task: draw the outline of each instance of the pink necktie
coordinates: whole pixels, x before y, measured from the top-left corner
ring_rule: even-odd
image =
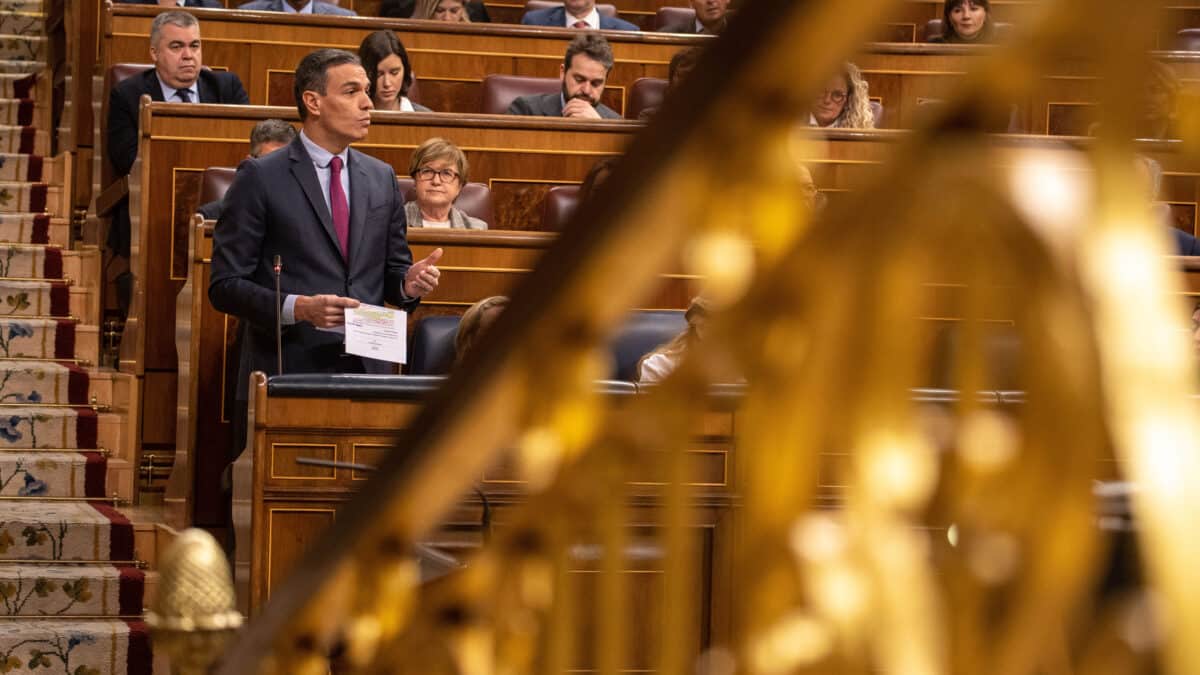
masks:
[[[344,259],[348,259],[348,247],[349,219],[347,199],[340,180],[344,161],[339,156],[334,156],[330,163],[331,172],[329,193],[332,219],[335,231]]]
[[[574,23],[572,27],[576,29],[584,29],[589,28],[589,24],[585,21],[580,20]]]

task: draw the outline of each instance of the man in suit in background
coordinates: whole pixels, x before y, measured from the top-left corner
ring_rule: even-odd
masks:
[[[521,24],[529,25],[597,30],[640,30],[636,25],[621,19],[601,15],[596,8],[594,0],[565,0],[563,6],[531,11],[522,16]]]
[[[729,0],[691,0],[690,4],[695,12],[695,19],[683,22],[670,23],[658,28],[657,32],[692,34],[702,34],[717,35],[721,33],[726,26]]]
[[[203,69],[199,23],[194,16],[186,12],[175,10],[159,13],[153,21],[150,34],[150,55],[155,67],[138,75],[134,75],[115,85],[110,93],[105,151],[116,177],[127,176],[136,158],[138,146],[139,102],[142,95],[149,95],[153,101],[248,104],[248,97],[237,75]],[[130,226],[127,200],[114,208],[108,238],[108,246],[114,254],[128,259],[130,248]],[[117,279],[118,293],[122,306],[127,305],[131,280],[126,272]]]
[[[253,1],[239,6],[240,10],[271,11],[295,14],[309,14],[347,16],[357,16],[356,12],[340,7],[335,4],[318,0],[253,0]]]
[[[560,68],[562,84],[560,93],[521,96],[515,99],[507,110],[508,114],[532,116],[565,117],[579,119],[621,119],[620,115],[600,102],[607,76],[615,60],[610,46],[602,35],[590,32],[576,36],[569,45]]]
[[[278,119],[267,119],[259,122],[255,125],[250,134],[250,147],[247,159],[257,158],[286,147],[296,136],[295,128],[289,123]],[[222,198],[198,206],[197,211],[207,220],[218,220],[223,210],[224,200]]]
[[[249,373],[258,370],[276,374],[275,316],[279,309],[283,322],[282,361],[286,373],[390,373],[393,365],[344,353],[344,334],[335,330],[344,323],[344,309],[364,303],[381,305],[386,302],[410,310],[438,285],[440,248],[414,265],[406,239],[404,205],[392,166],[348,147],[368,134],[372,102],[367,93],[369,81],[357,56],[341,50],[321,49],[305,57],[296,69],[294,91],[303,131],[284,149],[243,163],[226,195],[223,213],[215,229],[209,297],[215,309],[238,317],[246,325],[238,383],[238,402],[246,401]],[[275,299],[273,258],[281,256],[283,299]]]

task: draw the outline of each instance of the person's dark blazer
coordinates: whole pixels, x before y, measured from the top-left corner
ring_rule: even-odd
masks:
[[[127,176],[136,158],[138,145],[139,103],[142,94],[148,94],[153,101],[163,101],[163,94],[155,69],[151,68],[138,75],[132,76],[115,85],[110,93],[105,151],[116,177]],[[197,87],[201,103],[236,104],[249,104],[248,96],[236,74],[201,69]],[[129,256],[129,221],[127,204],[117,207],[113,214],[109,235],[109,247],[120,255]]]
[[[656,29],[656,32],[666,33],[689,34],[701,34],[701,31],[697,30],[696,20],[694,18],[689,20],[674,23],[670,23]],[[724,20],[722,23],[722,31],[724,26]]]
[[[563,117],[563,102],[561,93],[548,93],[546,94],[521,96],[513,100],[506,112],[507,114],[533,116]],[[601,103],[594,106],[602,119],[622,119],[619,114]]]
[[[273,256],[282,256],[282,295],[337,294],[379,306],[386,302],[411,310],[419,302],[402,294],[405,276],[413,262],[406,238],[404,205],[392,166],[352,149],[348,151],[350,231],[348,263],[343,259],[314,165],[299,136],[288,146],[266,156],[244,162],[225,196],[224,211],[215,229],[209,297],[215,309],[238,317],[247,328],[240,359],[238,398],[245,400],[249,374],[258,369],[273,375],[277,371],[274,331],[277,304],[272,267]],[[283,366],[286,373],[390,373],[392,364],[344,354],[344,336],[301,322],[283,327]]]
[[[554,27],[566,27],[566,12],[563,6],[529,11],[522,16],[521,23],[527,25]],[[605,30],[620,30],[639,31],[639,27],[629,22],[618,18],[605,16],[600,14],[600,29]]]
[[[1176,254],[1182,256],[1200,256],[1200,241],[1192,235],[1172,226],[1170,229],[1173,234],[1173,238],[1176,245]]]
[[[357,16],[356,12],[352,10],[340,7],[331,3],[313,0],[313,14],[322,15],[351,16]],[[253,1],[239,6],[239,9],[247,10],[284,12],[283,4],[283,0],[253,0]]]
[[[223,9],[226,7],[218,0],[185,0],[183,7],[188,8]],[[116,0],[122,4],[158,5],[157,0]]]
[[[223,200],[219,199],[201,205],[197,207],[197,212],[206,220],[218,220],[223,212]]]

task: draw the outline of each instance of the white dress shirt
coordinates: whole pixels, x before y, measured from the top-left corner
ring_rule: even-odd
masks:
[[[332,214],[329,195],[329,188],[331,176],[331,169],[330,164],[334,155],[309,139],[302,130],[299,135],[302,142],[313,163],[328,213]],[[296,323],[294,315],[294,308],[297,296],[289,293],[285,298],[281,314],[282,323],[288,325]],[[337,156],[342,158],[342,168],[340,182],[344,193],[349,201],[350,185],[348,161],[348,149],[344,149]]]
[[[569,11],[565,11],[565,27],[569,28],[573,28],[576,22],[583,21],[588,24],[590,29],[596,30],[600,30],[600,16],[598,11],[594,5],[589,14],[583,17],[575,17]]]
[[[160,85],[164,102],[183,102],[177,95],[179,90],[167,84],[155,72]],[[192,86],[183,89],[189,92],[190,102],[200,102],[198,91],[198,80],[190,85]]]

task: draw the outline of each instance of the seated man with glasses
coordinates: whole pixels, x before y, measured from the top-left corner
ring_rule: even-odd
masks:
[[[468,163],[463,152],[450,141],[436,137],[429,139],[416,149],[412,155],[409,172],[415,183],[416,199],[407,203],[405,209],[408,227],[449,228],[483,230],[488,229],[488,224],[482,220],[471,216],[453,206],[462,188],[467,183]]]

